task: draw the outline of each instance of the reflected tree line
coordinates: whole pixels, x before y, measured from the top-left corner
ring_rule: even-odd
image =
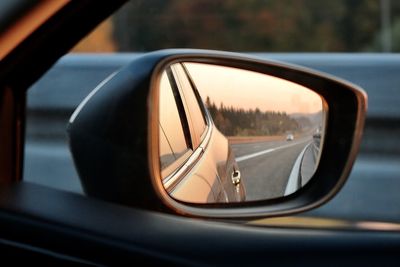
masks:
[[[207,96],[205,103],[217,128],[226,136],[264,136],[281,135],[289,132],[293,133],[298,131],[301,129],[301,125],[294,119],[284,112],[270,111],[262,111],[258,108],[250,109],[237,108],[232,106],[226,106],[221,102],[219,106],[218,106]]]

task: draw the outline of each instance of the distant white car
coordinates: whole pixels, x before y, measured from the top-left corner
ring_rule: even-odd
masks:
[[[288,134],[286,138],[287,141],[293,141],[294,139],[294,138],[293,134]]]

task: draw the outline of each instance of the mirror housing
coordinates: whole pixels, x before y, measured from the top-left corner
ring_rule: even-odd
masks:
[[[162,50],[146,54],[103,81],[78,107],[72,116],[68,128],[68,132],[70,147],[76,167],[87,195],[125,205],[201,217],[230,218],[258,217],[286,215],[307,210],[319,206],[333,197],[345,183],[354,162],[360,143],[367,104],[367,96],[359,87],[334,77],[304,68],[272,61],[267,61],[235,53],[201,50]],[[158,117],[158,86],[162,72],[167,66],[181,62],[190,62],[211,64],[247,70],[269,75],[307,87],[322,97],[328,110],[324,140],[318,166],[311,180],[303,187],[294,193],[280,198],[250,202],[231,203],[227,204],[215,203],[204,204],[186,203],[172,198],[166,191],[161,181],[160,164],[158,149],[158,121],[154,119]],[[315,133],[314,139],[322,138],[319,133]]]

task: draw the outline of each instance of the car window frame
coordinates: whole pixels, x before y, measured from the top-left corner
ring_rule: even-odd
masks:
[[[161,171],[161,176],[163,180],[175,172],[180,169],[180,168],[187,160],[194,151],[193,147],[193,143],[191,131],[189,122],[188,117],[185,113],[183,109],[185,108],[184,101],[179,90],[179,87],[172,72],[171,68],[168,68],[165,70],[170,87],[174,96],[174,103],[176,104],[183,132],[187,146],[187,150],[180,156],[163,169]],[[168,141],[168,136],[165,135],[165,137]]]
[[[208,111],[203,100],[202,99],[200,94],[198,91],[197,87],[194,82],[190,74],[190,73],[184,63],[180,63],[183,69],[190,84],[197,101],[198,104],[202,113],[202,116],[206,124],[206,126],[205,130],[201,133],[200,138],[201,144],[207,135],[209,129],[213,123],[212,120],[211,116]]]
[[[179,93],[179,95],[184,107],[184,111],[189,127],[190,136],[192,143],[192,154],[185,160],[181,166],[179,166],[168,175],[166,176],[161,175],[163,184],[166,191],[170,193],[174,191],[176,187],[193,169],[202,157],[211,138],[212,128],[213,130],[211,118],[205,107],[195,86],[186,68],[181,63],[177,63],[182,67],[185,75],[189,82],[191,91],[193,90],[197,103],[200,108],[201,114],[205,122],[205,129],[201,134],[197,133],[192,121],[191,116],[192,109],[188,107],[184,95],[184,90],[179,82],[179,75],[172,63],[169,67],[173,76],[174,82],[176,83]]]
[[[186,70],[180,62],[175,64],[171,65],[172,72],[176,81],[185,110],[186,116],[188,121],[192,139],[193,149],[197,149],[201,144],[204,139],[205,134],[207,131],[208,126],[209,128],[209,123],[202,107],[203,105],[202,101],[198,99],[198,94],[196,94],[196,89],[193,83],[190,79]],[[196,99],[197,104],[201,112],[201,116],[204,122],[205,127],[201,133],[197,131],[193,117],[199,115],[193,115],[196,111],[193,106],[192,108],[187,101],[186,97],[189,94],[184,92],[191,89]],[[183,84],[183,79],[187,80],[191,88],[185,88]],[[181,76],[177,68],[182,68],[185,77],[181,77]]]

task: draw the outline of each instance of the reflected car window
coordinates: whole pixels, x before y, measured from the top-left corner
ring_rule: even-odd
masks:
[[[185,100],[187,104],[188,109],[190,109],[190,116],[194,129],[196,137],[200,142],[201,137],[204,132],[206,128],[206,122],[198,101],[188,78],[184,69],[180,64],[174,64],[174,70],[176,71],[180,86],[182,89]]]
[[[180,158],[183,154],[189,150],[189,146],[186,140],[184,131],[176,102],[173,88],[172,88],[166,73],[164,73],[161,78],[160,89],[160,112],[159,116],[160,136],[160,156],[161,168],[164,169],[172,163]]]

